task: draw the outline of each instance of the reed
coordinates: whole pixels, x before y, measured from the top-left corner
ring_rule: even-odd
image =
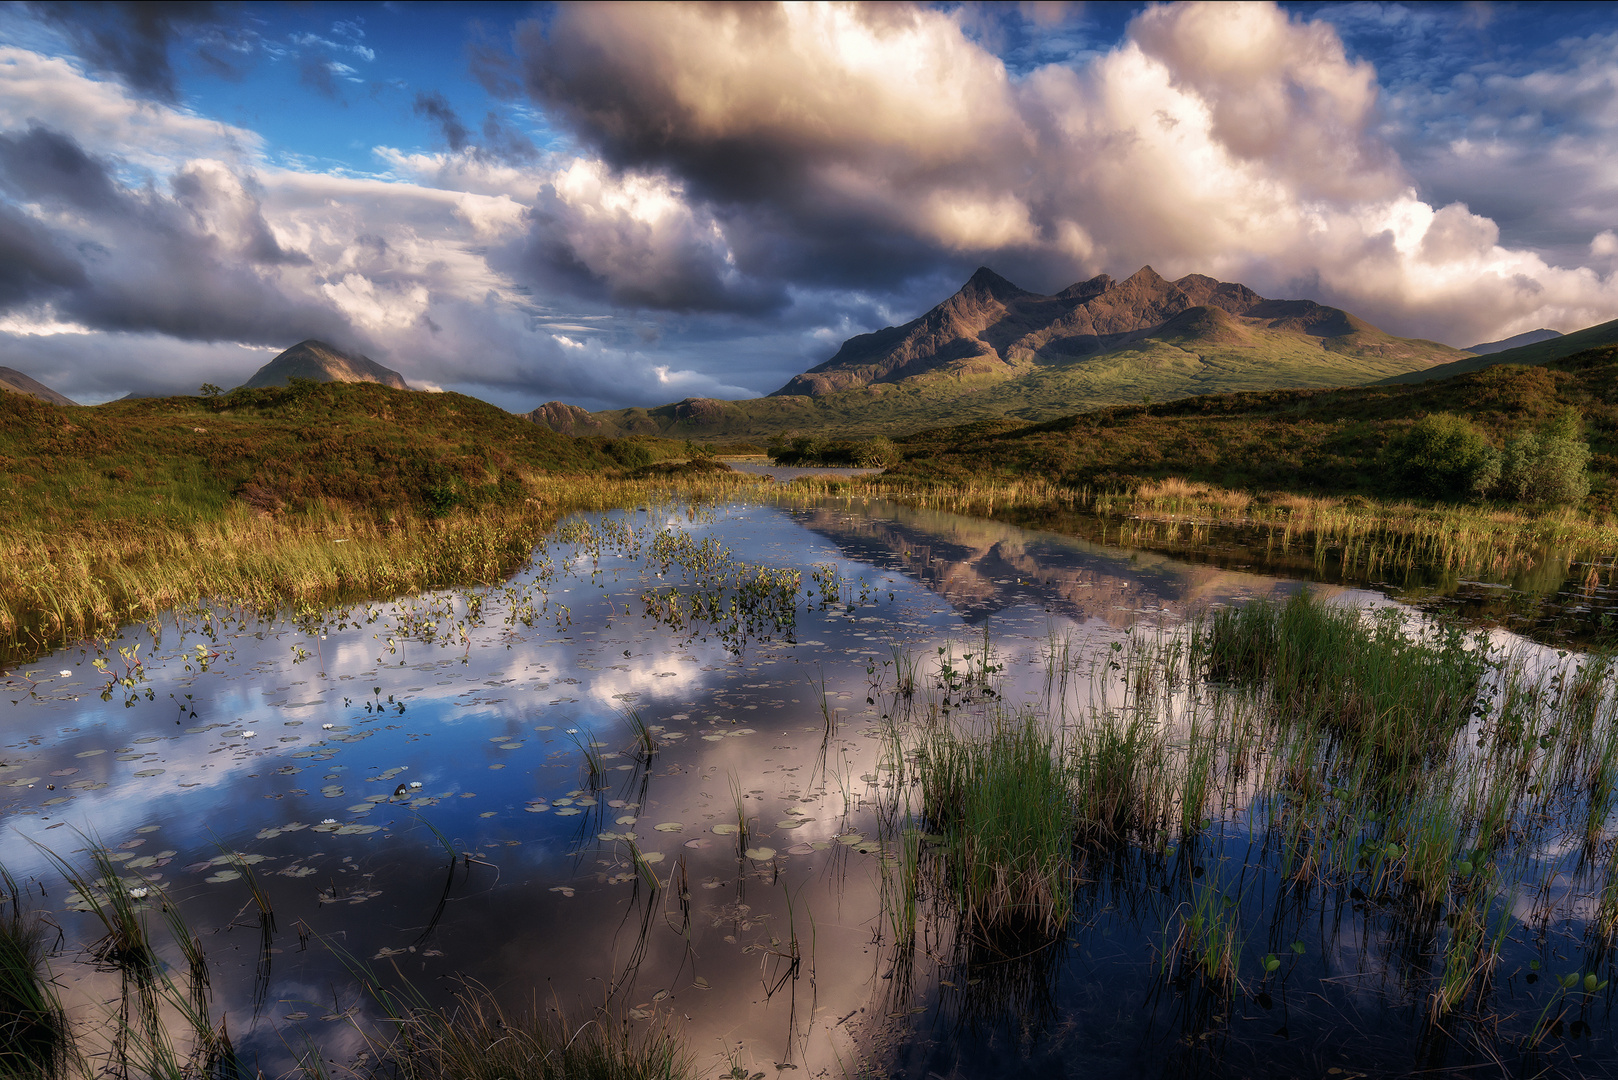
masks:
[[[1395,608],[1366,616],[1356,609],[1333,607],[1302,591],[1282,606],[1263,601],[1215,611],[1209,630],[1207,669],[1209,677],[1247,687],[1262,687],[1277,707],[1279,720],[1332,730],[1352,752],[1372,754],[1395,766],[1443,754],[1472,715],[1488,665],[1485,647],[1450,627],[1429,641],[1410,634]]]
[[[49,969],[46,929],[38,914],[26,906],[21,889],[9,873],[0,866],[0,1006],[0,1076],[47,1080],[64,1074],[74,1052],[68,1020],[53,985]]]
[[[408,1080],[644,1080],[684,1080],[697,1074],[690,1056],[671,1029],[656,1026],[637,1034],[627,1022],[602,1013],[582,1022],[572,1022],[553,1010],[542,1011],[536,1006],[524,1014],[507,1013],[486,987],[463,981],[451,1007],[433,1009],[420,994],[409,990],[379,994],[395,1034],[384,1043],[377,1043],[380,1071]]]
[[[536,542],[567,514],[659,500],[676,491],[696,500],[736,491],[745,480],[717,474],[656,480],[527,476],[525,498],[514,503],[434,516],[401,508],[377,513],[334,500],[315,500],[302,511],[267,515],[235,502],[210,515],[179,519],[80,522],[71,528],[46,527],[23,520],[0,525],[0,656],[30,655],[202,602],[269,612],[287,604],[320,606],[412,592],[443,584],[494,585],[529,560]]]
[[[1171,551],[1207,545],[1214,528],[1236,526],[1265,531],[1272,547],[1320,562],[1329,557],[1341,560],[1345,569],[1386,573],[1426,565],[1462,572],[1505,571],[1551,562],[1565,570],[1575,559],[1599,557],[1605,563],[1618,545],[1618,521],[1568,510],[1548,512],[1487,504],[1430,504],[1398,499],[1378,500],[1361,496],[1320,497],[1281,492],[1247,492],[1173,478],[1136,481],[1117,487],[1068,486],[1037,478],[931,481],[905,476],[875,476],[842,479],[802,478],[785,487],[782,495],[879,496],[919,508],[1038,524],[1116,544]]]
[[[925,820],[939,836],[943,886],[968,928],[986,937],[1028,929],[1047,936],[1064,928],[1072,909],[1073,841],[1076,810],[1069,771],[1051,734],[1029,715],[996,728],[985,737],[964,736],[949,725],[939,725],[923,738],[917,764]]]

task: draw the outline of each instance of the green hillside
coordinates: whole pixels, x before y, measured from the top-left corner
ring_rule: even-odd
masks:
[[[1050,365],[1030,365],[1014,376],[942,370],[819,396],[785,395],[738,401],[691,399],[655,408],[629,408],[588,414],[591,424],[575,422],[563,429],[573,433],[616,436],[642,434],[691,439],[740,438],[764,439],[795,430],[845,437],[895,436],[938,425],[1002,417],[1031,421],[1051,419],[1082,409],[1176,399],[1192,395],[1283,387],[1306,388],[1364,384],[1410,368],[1410,348],[1445,349],[1433,343],[1413,343],[1374,331],[1356,331],[1348,342],[1262,327],[1232,327],[1228,316],[1211,326],[1192,321],[1200,316],[1212,324],[1211,309],[1203,309],[1151,336],[1107,352]]]
[[[1192,397],[1161,404],[1106,408],[1032,425],[1004,418],[917,433],[899,442],[905,461],[888,472],[890,476],[943,481],[1037,478],[1071,486],[1121,486],[1138,479],[1176,477],[1223,486],[1386,497],[1399,494],[1386,468],[1386,449],[1429,413],[1448,412],[1466,417],[1498,445],[1510,436],[1543,427],[1568,405],[1583,413],[1594,484],[1585,508],[1600,513],[1613,512],[1618,471],[1618,348],[1608,346],[1536,366],[1494,366],[1448,379],[1418,384],[1323,390],[1276,390]]]
[[[954,294],[911,322],[847,339],[831,359],[797,376],[767,398],[737,401],[691,399],[654,408],[631,408],[590,414],[561,402],[546,403],[528,415],[536,422],[574,435],[653,435],[700,440],[745,438],[759,440],[799,431],[841,438],[899,435],[937,425],[1007,416],[1029,421],[1055,418],[1082,409],[1242,390],[1359,385],[1457,360],[1468,354],[1432,341],[1397,338],[1345,311],[1306,300],[1270,300],[1243,286],[1193,274],[1171,282],[1145,267],[1121,283],[1103,275],[1048,296],[1022,289],[984,267]]]
[[[178,397],[118,401],[95,407],[56,406],[22,394],[0,394],[0,490],[13,505],[26,505],[33,525],[68,529],[102,522],[128,528],[144,522],[183,524],[210,518],[236,503],[273,514],[328,500],[385,515],[395,511],[441,514],[453,508],[521,499],[525,480],[541,474],[595,472],[615,465],[597,449],[470,397],[392,389],[375,383],[300,383],[288,388],[242,389],[214,398]]]
[[[1539,365],[1589,349],[1618,343],[1618,319],[1549,340],[1488,354],[1468,357],[1422,370],[1403,373],[1382,381],[1391,384],[1409,384],[1447,378],[1496,364]]]

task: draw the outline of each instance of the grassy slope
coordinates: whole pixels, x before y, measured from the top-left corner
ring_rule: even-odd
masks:
[[[614,465],[594,447],[547,430],[476,399],[454,394],[424,394],[365,383],[329,383],[307,388],[244,390],[219,399],[180,397],[115,402],[95,407],[59,407],[17,394],[0,395],[0,494],[29,509],[27,524],[51,529],[138,528],[145,524],[184,523],[216,517],[236,502],[265,510],[296,510],[322,499],[384,513],[431,511],[516,496],[522,478],[539,474],[596,472]]]
[[[1285,390],[1202,396],[1159,405],[1106,408],[1035,425],[1001,419],[919,433],[901,442],[907,460],[889,475],[953,481],[1035,477],[1073,486],[1119,484],[1127,478],[1179,477],[1231,487],[1258,487],[1313,493],[1395,495],[1379,462],[1384,447],[1429,411],[1465,413],[1496,440],[1543,423],[1565,404],[1584,411],[1596,478],[1587,509],[1611,513],[1616,496],[1612,477],[1618,473],[1618,347],[1606,347],[1536,367],[1495,366],[1439,382],[1329,390]]]
[[[608,426],[601,434],[646,434],[701,439],[720,437],[761,439],[795,430],[830,436],[859,437],[902,434],[941,424],[1011,416],[1027,421],[1049,420],[1085,408],[1181,398],[1188,395],[1285,387],[1325,387],[1366,383],[1409,369],[1423,349],[1385,335],[1354,334],[1342,339],[1323,339],[1276,330],[1248,327],[1237,340],[1209,340],[1201,333],[1148,338],[1114,351],[1061,364],[1032,366],[1010,379],[968,374],[933,374],[813,398],[796,396],[704,403],[696,410],[676,405],[592,413]],[[1414,343],[1436,351],[1453,352],[1433,343]]]
[[[1398,374],[1384,380],[1387,384],[1409,384],[1447,378],[1496,364],[1539,365],[1589,349],[1618,344],[1618,319],[1553,339],[1490,354],[1470,357],[1424,370]]]

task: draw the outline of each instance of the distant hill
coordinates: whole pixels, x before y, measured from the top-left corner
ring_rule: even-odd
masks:
[[[899,434],[947,422],[1004,417],[1038,421],[1086,408],[1223,391],[1357,385],[1463,358],[1468,354],[1436,342],[1397,338],[1347,312],[1306,300],[1268,300],[1245,286],[1192,274],[1171,283],[1146,266],[1122,283],[1102,275],[1048,296],[1025,290],[982,267],[956,293],[910,323],[850,338],[829,360],[793,378],[768,398],[734,401],[694,398],[650,409],[635,408],[587,414],[600,435],[652,434],[686,438],[766,437],[796,429],[836,435]],[[587,433],[574,407],[553,402],[528,415],[560,431]]]
[[[1512,336],[1505,339],[1477,344],[1469,347],[1466,351],[1479,355],[1486,355],[1562,337],[1560,332],[1545,328],[1541,328]]]
[[[290,378],[305,378],[320,382],[377,383],[397,389],[411,389],[400,374],[362,355],[348,353],[329,344],[310,338],[287,349],[257,371],[244,385],[250,388],[258,388],[289,385]]]
[[[8,367],[0,367],[0,391],[25,394],[56,405],[75,406],[76,402],[19,371]]]
[[[1036,478],[1074,486],[1124,487],[1138,480],[1175,477],[1228,487],[1384,497],[1400,494],[1389,479],[1384,449],[1430,412],[1463,414],[1500,446],[1510,436],[1542,427],[1567,405],[1580,409],[1592,451],[1593,488],[1585,509],[1610,514],[1618,501],[1618,407],[1611,390],[1618,382],[1618,347],[1607,346],[1533,366],[1500,365],[1416,385],[1385,385],[1332,389],[1298,389],[1199,396],[1160,404],[1110,407],[1030,425],[1007,419],[932,429],[898,441],[904,460],[888,474],[954,483]]]
[[[1484,355],[1471,357],[1419,371],[1405,373],[1382,380],[1386,384],[1407,384],[1445,378],[1497,364],[1539,365],[1593,348],[1618,343],[1618,319],[1572,333]]]
[[[526,414],[520,414],[525,418],[559,433],[576,436],[600,434],[606,427],[601,421],[593,419],[590,413],[582,408],[559,401],[553,401],[544,404]]]
[[[304,509],[327,501],[377,515],[399,510],[436,514],[458,507],[521,501],[536,475],[597,473],[620,466],[588,441],[565,437],[483,401],[455,393],[431,394],[399,390],[369,382],[329,382],[305,388],[240,388],[223,397],[175,396],[58,408],[21,394],[0,394],[0,488],[13,487],[40,524],[209,520],[232,504],[272,512]]]

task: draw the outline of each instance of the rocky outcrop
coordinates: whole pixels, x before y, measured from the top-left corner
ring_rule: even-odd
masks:
[[[530,412],[522,415],[527,419],[562,434],[577,436],[600,433],[604,427],[602,422],[591,417],[590,413],[580,407],[556,400],[541,405]]]

